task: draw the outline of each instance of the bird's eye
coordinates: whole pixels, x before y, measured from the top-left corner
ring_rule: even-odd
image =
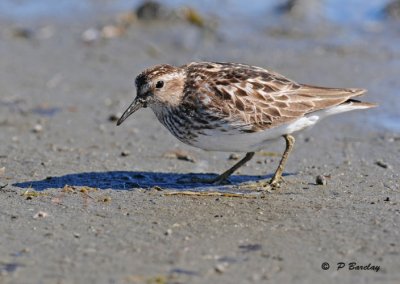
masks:
[[[164,86],[164,81],[158,81],[156,84],[156,88],[160,89],[161,88]]]

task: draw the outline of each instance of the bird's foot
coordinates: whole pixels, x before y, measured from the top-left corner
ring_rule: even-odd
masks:
[[[271,187],[273,187],[275,189],[279,189],[281,187],[282,183],[286,183],[286,180],[281,176],[274,176],[269,183],[270,183]]]
[[[272,179],[269,183],[269,184],[271,187],[271,188],[275,190],[280,188],[282,184],[283,179],[282,181],[282,179],[277,180],[279,179]]]
[[[276,190],[280,188],[282,184],[282,182],[285,182],[282,177],[278,179],[276,178],[272,178],[269,182],[268,180],[264,180],[248,183],[246,183],[239,185],[239,188],[250,189],[248,190],[265,191],[270,192],[274,190]]]

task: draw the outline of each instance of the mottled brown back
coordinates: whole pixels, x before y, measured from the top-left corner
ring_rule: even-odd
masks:
[[[352,98],[363,94],[366,90],[360,89],[327,88],[300,84],[288,79],[277,73],[258,67],[234,63],[222,63],[200,62],[192,63],[181,67],[186,69],[186,80],[183,100],[190,108],[203,108],[206,104],[209,115],[215,115],[230,121],[234,121],[237,127],[247,132],[256,132],[283,124],[292,121],[312,112],[336,106],[345,102]]]

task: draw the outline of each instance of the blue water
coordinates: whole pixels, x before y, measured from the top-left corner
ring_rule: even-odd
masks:
[[[17,19],[48,17],[66,17],[88,14],[94,11],[120,10],[124,10],[136,7],[143,1],[132,0],[97,1],[91,0],[0,0],[0,15]],[[266,15],[280,5],[287,1],[277,0],[266,1],[260,0],[254,0],[250,2],[239,0],[222,0],[218,1],[210,0],[191,1],[179,0],[168,0],[166,1],[160,1],[171,7],[185,6],[191,6],[208,13],[217,14],[221,17],[232,17],[232,15],[239,15],[243,17],[258,18],[257,16]],[[383,16],[382,10],[389,0],[321,0],[323,9],[324,16],[329,20],[338,23],[351,24],[382,20]]]
[[[339,23],[353,24],[358,23],[367,22],[380,21],[384,19],[384,15],[383,10],[386,4],[390,2],[389,0],[326,0],[326,15],[329,20]]]
[[[73,13],[85,13],[90,11],[90,5],[89,1],[71,0],[56,0],[58,1],[50,0],[0,0],[0,14],[4,16],[17,19],[36,18],[47,16],[52,16],[69,15]]]

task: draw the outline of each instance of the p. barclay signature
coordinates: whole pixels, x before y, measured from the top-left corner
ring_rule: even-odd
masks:
[[[348,270],[371,270],[377,272],[380,270],[380,266],[376,265],[373,265],[370,263],[366,265],[360,265],[355,262],[349,262],[347,265]],[[342,262],[338,262],[337,265],[337,271],[346,267],[346,263]]]

